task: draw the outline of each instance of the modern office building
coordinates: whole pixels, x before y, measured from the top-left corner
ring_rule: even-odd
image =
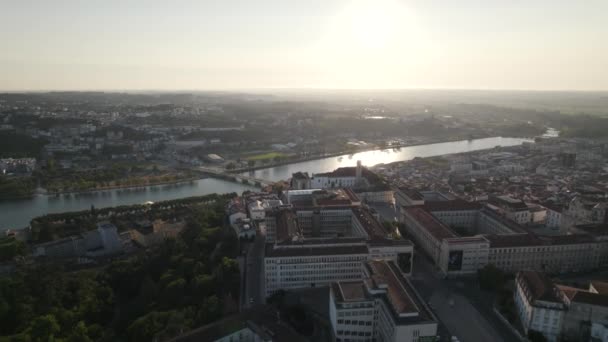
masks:
[[[402,273],[411,274],[413,259],[413,245],[407,240],[369,240],[355,238],[319,239],[305,239],[286,242],[279,244],[267,244],[265,253],[264,264],[265,287],[266,295],[269,296],[279,290],[326,286],[337,281],[349,281],[361,279],[361,263],[370,260],[390,260],[399,265]]]
[[[413,262],[413,245],[409,240],[391,239],[392,232],[386,230],[371,211],[360,203],[356,195],[348,189],[326,190],[311,190],[287,191],[282,197],[287,206],[277,208],[266,216],[266,244],[264,263],[265,290],[267,297],[281,289],[289,289],[325,286],[337,281],[357,280],[361,278],[361,263],[370,260],[390,260],[396,262],[404,273],[410,274]]]
[[[407,342],[434,341],[437,334],[437,319],[395,263],[388,261],[368,261],[362,265],[362,278],[354,281],[342,281],[334,282],[330,288],[330,317],[332,332],[336,341],[382,341]]]

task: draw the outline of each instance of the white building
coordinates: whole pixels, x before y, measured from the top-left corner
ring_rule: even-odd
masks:
[[[97,229],[80,234],[52,241],[34,246],[33,253],[34,257],[69,258],[82,256],[95,257],[116,254],[122,252],[123,245],[117,231],[117,227],[108,222],[102,222],[97,224]]]
[[[455,276],[475,273],[477,268],[481,268],[487,264],[492,264],[507,272],[515,272],[519,270],[526,269],[556,273],[590,271],[608,263],[608,229],[602,226],[576,226],[573,234],[545,236],[533,234],[526,228],[492,210],[488,207],[482,207],[475,212],[470,204],[453,201],[401,208],[400,222],[404,223],[408,235],[434,262],[446,276]],[[462,237],[455,231],[456,227],[466,237]]]
[[[395,263],[383,261],[371,261],[363,264],[363,279],[355,281],[345,281],[333,283],[330,289],[330,320],[334,337],[336,342],[350,341],[415,342],[426,340],[434,340],[437,333],[437,320],[408,280],[402,274]]]
[[[264,265],[265,285],[266,295],[269,296],[281,289],[285,290],[310,287],[326,286],[333,282],[355,280],[361,279],[361,263],[370,260],[388,260],[396,262],[404,273],[411,273],[413,261],[413,246],[408,240],[366,241],[360,238],[341,238],[339,239],[307,239],[279,244],[267,244],[265,252]]]
[[[559,289],[543,274],[535,271],[521,271],[517,273],[516,280],[515,302],[518,314],[525,330],[527,334],[531,330],[542,333],[548,341],[553,342],[557,341],[561,333],[562,324],[567,309],[566,305],[561,297]]]
[[[300,288],[324,286],[336,281],[357,280],[361,278],[361,262],[367,261],[369,253],[367,246],[363,243],[339,243],[333,244],[323,243],[317,244],[309,243],[298,245],[276,247],[267,243],[264,263],[265,289],[267,297],[278,291],[282,289],[286,290]]]
[[[369,175],[371,172],[365,168],[363,168],[359,160],[356,167],[345,167],[339,168],[331,172],[315,174],[310,179],[311,188],[323,189],[334,188],[351,188],[369,185],[369,182],[364,175]]]
[[[546,226],[553,229],[559,229],[562,225],[562,213],[563,209],[560,207],[555,206],[551,205],[544,205],[547,210],[546,221]]]
[[[466,237],[462,238],[456,238],[444,239],[442,242],[440,258],[438,264],[443,274],[451,276],[468,275],[475,274],[480,269],[484,267],[488,264],[489,252],[489,243],[484,237]]]
[[[504,211],[506,217],[516,222],[521,225],[524,225],[532,222],[532,214],[527,204],[522,201],[518,199],[513,198],[509,196],[492,196],[488,199],[490,203],[498,207]]]

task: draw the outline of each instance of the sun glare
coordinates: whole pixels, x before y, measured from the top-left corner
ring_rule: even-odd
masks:
[[[361,0],[354,2],[338,15],[335,21],[335,29],[338,33],[337,39],[341,39],[343,44],[346,44],[348,48],[379,49],[384,49],[396,43],[398,37],[403,34],[410,25],[409,14],[403,5],[393,0],[381,0],[377,1]]]

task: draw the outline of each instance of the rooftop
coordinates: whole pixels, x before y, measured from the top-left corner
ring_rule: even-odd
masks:
[[[410,198],[410,199],[419,201],[424,200],[424,198],[421,193],[417,190],[405,187],[399,187],[398,190],[403,193]]]
[[[595,237],[608,236],[608,224],[584,224],[580,225],[576,225],[575,228],[580,231],[584,233]]]
[[[309,176],[307,172],[297,172],[292,174],[292,178],[295,179],[308,180],[309,178]]]
[[[336,206],[350,206],[359,204],[360,200],[354,192],[350,189],[344,188],[346,189],[336,189],[328,190],[324,189],[292,190],[286,191],[284,195],[287,203],[291,204],[297,208],[302,208]]]
[[[366,288],[375,292],[384,293],[381,297],[392,310],[393,316],[396,322],[403,325],[415,323],[427,322],[432,323],[438,321],[433,314],[408,280],[404,276],[394,262],[384,261],[369,261],[365,265],[369,278],[365,279]]]
[[[425,210],[421,208],[417,207],[410,207],[404,209],[409,216],[413,217],[417,221],[431,234],[439,241],[449,238],[454,238],[458,237],[454,232]]]
[[[505,195],[501,196],[490,196],[489,201],[492,203],[502,207],[507,207],[513,210],[527,210],[528,206],[521,200],[513,198],[509,196],[503,196]]]
[[[385,229],[371,213],[366,209],[358,207],[354,207],[352,210],[354,216],[361,224],[366,231],[370,239],[377,238],[383,238],[387,235],[387,231]]]
[[[600,281],[593,281],[590,283],[590,287],[591,287],[599,294],[608,295],[608,282]]]
[[[512,234],[505,235],[489,234],[483,236],[490,242],[490,248],[520,247],[527,246],[534,246],[542,244],[538,238],[531,234],[524,233]]]
[[[338,297],[340,301],[363,301],[369,299],[366,295],[365,286],[363,281],[352,281],[350,282],[338,282],[333,284],[334,292]]]
[[[395,311],[399,314],[418,314],[419,309],[415,302],[412,299],[403,284],[399,280],[386,262],[380,261],[371,261],[367,263],[367,265],[371,272],[370,276],[371,284],[374,289],[379,289],[386,288],[389,302]]]
[[[514,232],[517,233],[527,233],[528,231],[526,228],[514,221],[500,214],[494,210],[488,205],[486,205],[480,210],[481,214],[489,216],[493,218],[501,223],[506,226]]]
[[[249,328],[263,335],[271,335],[273,341],[289,341],[294,342],[307,341],[304,338],[290,328],[287,324],[280,322],[277,318],[277,312],[272,308],[268,306],[260,306],[245,311],[236,315],[226,317],[221,320],[185,333],[169,341],[174,342],[187,342],[214,341],[243,329]],[[265,336],[267,341],[272,340]]]
[[[281,247],[281,245],[274,246],[271,242],[265,245],[266,251],[265,255],[267,258],[278,257],[314,256],[333,255],[365,254],[368,254],[368,250],[367,246],[363,244],[359,245],[329,246],[311,246],[303,245],[300,247]]]
[[[452,211],[475,210],[479,210],[483,207],[480,203],[476,202],[472,202],[466,201],[462,199],[453,199],[455,200],[441,201],[434,201],[425,203],[424,206],[425,209],[431,212],[436,211]]]
[[[356,177],[356,173],[357,167],[353,166],[354,167],[341,167],[334,170],[335,171],[314,174],[313,177],[326,177],[330,178],[347,177]],[[371,184],[375,184],[380,180],[378,176],[367,168],[365,167],[361,167],[361,176],[367,180]]]
[[[532,300],[538,300],[548,302],[559,303],[563,302],[559,295],[559,293],[553,283],[544,273],[533,271],[519,271],[517,275],[518,280],[527,288],[531,296]]]
[[[571,302],[608,307],[608,295],[601,293],[596,293],[582,289],[558,284],[554,286],[556,286],[567,299]]]

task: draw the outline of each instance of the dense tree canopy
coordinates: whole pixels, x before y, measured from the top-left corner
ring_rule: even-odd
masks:
[[[168,240],[157,249],[147,251],[132,257],[114,261],[105,267],[92,270],[71,271],[60,265],[52,264],[39,264],[19,267],[13,275],[0,277],[0,335],[5,336],[1,341],[150,341],[156,338],[163,340],[176,335],[182,331],[214,321],[225,313],[235,309],[238,302],[239,276],[238,264],[234,258],[237,252],[237,240],[232,230],[224,228],[224,202],[216,201],[209,204],[191,207],[187,226],[180,238]]]

